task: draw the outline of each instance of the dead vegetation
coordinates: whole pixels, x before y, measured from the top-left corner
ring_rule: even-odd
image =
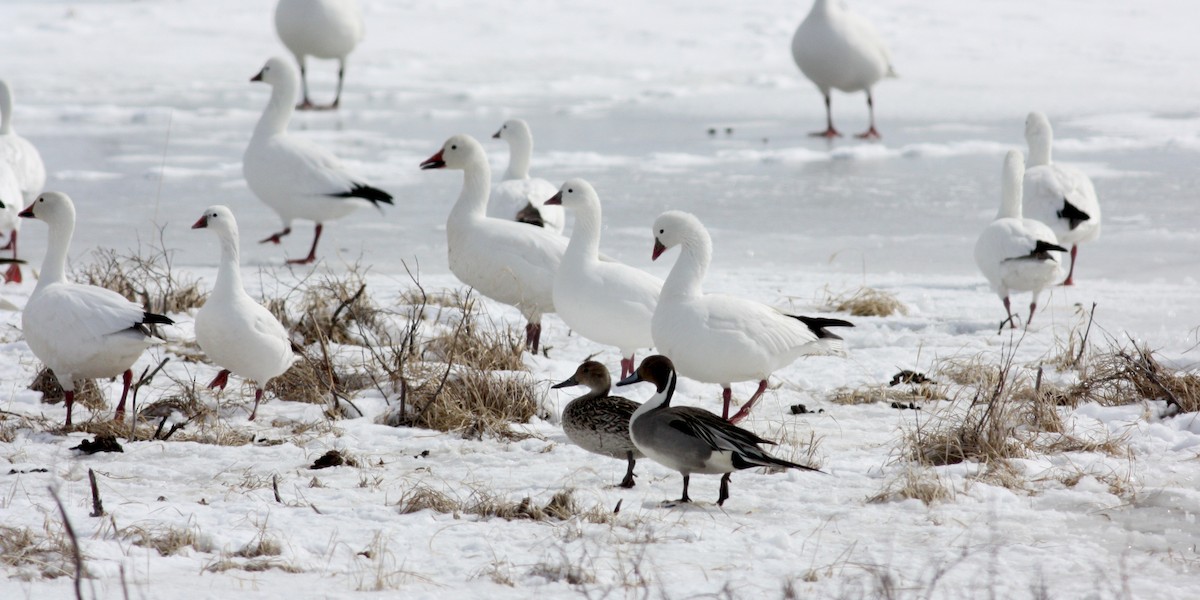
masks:
[[[64,401],[64,392],[57,379],[49,368],[44,367],[38,372],[28,389],[43,393],[41,402],[47,404],[58,404]],[[74,401],[92,411],[97,411],[108,407],[103,394],[94,380],[81,379],[74,382],[76,390]]]
[[[75,570],[72,547],[63,532],[52,532],[48,529],[41,532],[36,532],[29,528],[0,525],[0,563],[12,568],[9,575],[21,581],[32,581],[38,579],[51,579],[59,577],[71,577]]]
[[[824,303],[833,311],[848,313],[853,316],[886,317],[896,314],[907,315],[908,309],[896,296],[888,292],[868,287],[861,287],[853,291],[835,294],[826,287]]]
[[[473,489],[466,499],[457,499],[425,485],[418,485],[406,492],[397,503],[400,514],[408,514],[427,509],[459,518],[463,515],[473,515],[485,518],[499,518],[507,520],[562,521],[577,518],[590,523],[611,523],[615,514],[598,506],[587,509],[580,507],[571,489],[562,490],[554,494],[546,504],[538,505],[529,496],[517,501],[504,499],[479,489]]]
[[[158,243],[147,248],[140,247],[124,255],[110,248],[100,248],[93,250],[88,261],[73,272],[76,281],[112,290],[133,301],[142,304],[148,311],[161,314],[185,312],[203,305],[205,297],[196,278],[182,276],[173,266],[173,251],[166,250],[161,238]]]
[[[835,389],[827,399],[836,404],[849,405],[868,404],[878,402],[891,403],[895,402],[904,403],[947,399],[942,390],[935,385],[925,384],[909,384],[904,387],[895,387],[884,385],[864,385],[856,387],[840,387]]]
[[[908,465],[900,470],[898,474],[891,479],[882,491],[869,498],[867,502],[876,503],[893,502],[908,499],[914,499],[919,500],[928,506],[941,501],[953,500],[954,494],[953,488],[938,475],[935,470],[927,467]]]

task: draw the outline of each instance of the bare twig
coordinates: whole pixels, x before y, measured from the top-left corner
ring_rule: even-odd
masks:
[[[105,514],[99,492],[96,477],[94,471],[89,467],[88,474],[92,496],[92,500],[93,510],[90,516],[95,517],[99,517]]]
[[[272,477],[272,486],[276,502],[282,504],[283,502],[279,491],[278,484],[278,475],[274,474]]]
[[[1086,349],[1086,344],[1094,318],[1094,313],[1097,306],[1097,302],[1093,302],[1091,309],[1089,312],[1089,318],[1088,323],[1081,341],[1079,352],[1075,359],[1075,365],[1079,364]]]
[[[75,567],[74,578],[74,589],[76,600],[83,600],[82,595],[83,559],[76,534],[67,515],[64,507],[55,489],[52,486],[49,490],[62,518],[65,530],[72,544],[72,559]]]

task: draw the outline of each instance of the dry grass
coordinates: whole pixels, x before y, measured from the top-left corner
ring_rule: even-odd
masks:
[[[1126,347],[1111,345],[1107,350],[1089,357],[1086,366],[1081,370],[1079,382],[1062,392],[1061,401],[1074,406],[1084,402],[1094,402],[1108,406],[1124,405],[1150,400],[1165,400],[1169,405],[1168,415],[1200,411],[1200,374],[1180,371],[1162,365],[1155,357],[1154,352],[1145,346]]]
[[[574,498],[573,491],[569,489],[556,492],[545,505],[538,506],[529,496],[517,501],[499,498],[487,492],[476,489],[465,499],[455,499],[444,493],[423,485],[419,485],[406,492],[397,503],[400,514],[408,514],[428,509],[445,514],[451,514],[458,518],[463,514],[489,518],[499,518],[507,520],[562,521],[577,518],[593,523],[607,523],[613,521],[613,513],[598,506],[584,510]]]
[[[891,293],[867,287],[861,287],[854,291],[835,294],[826,289],[826,297],[824,303],[836,312],[846,312],[853,316],[863,316],[886,317],[895,314],[908,315],[908,309],[896,296]]]
[[[305,280],[303,291],[298,287],[291,292],[300,291],[301,296],[295,313],[288,311],[288,298],[275,298],[267,300],[266,306],[295,337],[302,345],[307,346],[316,342],[342,344],[361,344],[362,340],[353,334],[363,329],[372,330],[376,327],[380,310],[370,299],[363,274],[359,272],[359,267],[355,264],[344,276],[325,275],[314,281]]]
[[[28,388],[43,393],[42,403],[51,404],[58,404],[64,401],[64,391],[51,371],[47,368],[43,367]],[[89,410],[96,411],[107,408],[107,403],[95,380],[81,380],[74,381],[76,390],[75,397],[75,404],[86,406]]]
[[[133,301],[140,303],[152,312],[165,314],[184,312],[202,305],[205,298],[197,279],[182,276],[174,270],[172,261],[174,252],[166,250],[160,239],[158,244],[147,249],[140,247],[128,254],[121,254],[112,249],[100,248],[93,250],[89,261],[75,271],[74,276],[76,281],[112,290]]]
[[[878,402],[890,403],[895,402],[906,403],[933,400],[943,400],[948,399],[937,386],[921,384],[902,387],[894,387],[882,385],[863,385],[855,388],[845,387],[838,387],[827,399],[835,404],[850,405],[868,404]]]
[[[72,557],[73,552],[69,540],[60,532],[53,533],[44,531],[39,534],[31,529],[0,525],[0,563],[12,568],[9,576],[22,581],[73,576],[75,567]]]
[[[292,574],[303,573],[303,569],[285,561],[275,558],[265,558],[243,559],[231,557],[222,557],[207,564],[202,568],[202,572],[213,573],[221,573],[232,570],[239,570],[249,572],[262,572],[270,570],[277,570]]]
[[[894,502],[909,499],[918,499],[928,506],[941,501],[953,500],[954,491],[933,469],[915,466],[908,466],[900,471],[885,487],[881,492],[869,498],[867,502],[876,503]]]
[[[122,529],[120,533],[121,537],[130,541],[135,545],[155,549],[160,556],[172,556],[189,547],[201,552],[211,552],[212,548],[207,539],[202,537],[194,526],[185,528],[166,526],[158,526],[146,528],[131,526]]]

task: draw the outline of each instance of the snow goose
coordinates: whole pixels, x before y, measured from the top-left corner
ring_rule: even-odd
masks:
[[[723,385],[723,417],[729,418],[732,381],[759,381],[757,391],[729,421],[736,423],[746,417],[754,404],[765,391],[770,374],[804,355],[841,352],[841,338],[828,331],[827,327],[853,327],[845,320],[791,315],[757,302],[728,295],[704,293],[701,287],[711,260],[712,245],[709,233],[694,215],[678,211],[668,211],[656,219],[653,230],[655,241],[652,258],[656,259],[667,249],[681,245],[681,253],[664,284],[652,321],[652,337],[657,350],[670,358],[683,376],[703,382]]]
[[[527,123],[520,119],[513,119],[505,122],[492,138],[505,140],[509,146],[509,163],[502,181],[493,187],[487,215],[498,218],[511,218],[515,214],[518,221],[544,227],[558,233],[562,233],[565,221],[563,208],[545,207],[545,201],[557,191],[551,183],[543,179],[530,177],[529,169],[533,146],[532,134]]]
[[[801,72],[817,86],[824,98],[827,115],[827,129],[810,135],[830,138],[842,136],[833,126],[831,111],[831,88],[846,92],[865,91],[870,115],[869,129],[856,137],[870,139],[879,137],[874,121],[872,87],[884,76],[895,76],[888,49],[872,25],[860,16],[848,10],[840,0],[815,0],[812,9],[796,31],[792,40],[792,55]]]
[[[1062,245],[1070,245],[1071,264],[1063,285],[1073,285],[1073,275],[1077,254],[1078,244],[1095,240],[1101,233],[1101,211],[1097,195],[1091,179],[1077,169],[1052,162],[1053,131],[1048,118],[1040,112],[1031,112],[1026,119],[1025,135],[1029,150],[1028,168],[1024,176],[1024,211],[1029,217],[1049,225]]]
[[[41,192],[47,179],[44,164],[36,147],[26,139],[16,133],[12,127],[13,97],[10,87],[5,81],[0,80],[0,163],[6,163],[11,169],[11,174],[0,170],[0,200],[8,204],[11,216],[0,215],[0,233],[7,233],[7,242],[0,250],[11,250],[13,262],[5,273],[5,282],[21,283],[22,277],[17,261],[17,240],[20,221],[16,216],[22,203],[31,203]],[[12,197],[9,189],[4,189],[8,182],[14,183],[21,193],[21,197]]]
[[[297,108],[304,109],[322,108],[335,109],[339,107],[347,57],[362,39],[365,27],[357,0],[280,0],[276,7],[275,24],[278,35],[288,49],[294,56],[299,66],[303,91],[303,100]],[[306,55],[324,59],[337,59],[339,63],[337,90],[334,101],[326,107],[317,107],[309,100],[306,73]]]
[[[638,269],[616,262],[601,262],[598,251],[601,232],[601,207],[597,193],[589,183],[581,179],[570,179],[547,201],[547,205],[560,205],[572,210],[575,216],[575,225],[553,285],[554,304],[560,317],[573,330],[592,341],[617,347],[621,355],[621,378],[633,373],[635,349],[652,347],[651,321],[663,283],[660,279]]]
[[[360,206],[392,204],[392,195],[363,183],[346,171],[338,159],[320,146],[287,135],[287,126],[294,109],[292,105],[297,79],[295,69],[282,59],[276,57],[268,60],[262,70],[250,81],[261,81],[272,85],[271,97],[256,127],[243,159],[243,171],[245,179],[252,192],[282,217],[284,229],[259,242],[279,244],[283,236],[290,234],[292,222],[296,219],[315,221],[315,235],[307,258],[288,260],[289,265],[313,263],[324,221],[342,218]]]
[[[718,503],[719,507],[729,496],[729,482],[733,471],[759,466],[793,468],[821,472],[817,469],[776,458],[759,448],[759,444],[774,444],[705,410],[694,407],[670,407],[676,384],[676,372],[671,360],[661,355],[646,357],[632,375],[620,381],[619,386],[645,381],[655,385],[656,393],[633,413],[629,427],[631,440],[644,455],[669,468],[680,472],[683,477],[683,493],[679,502],[689,502],[688,489],[691,473],[722,474]]]
[[[5,234],[8,239],[8,244],[0,249],[12,249],[12,259],[0,259],[0,264],[10,263],[3,276],[4,282],[21,283],[22,277],[16,251],[16,237],[20,222],[18,215],[21,209],[22,195],[14,172],[6,162],[0,160],[0,234]]]
[[[1001,323],[1001,328],[1007,323],[1016,328],[1009,297],[1010,291],[1032,291],[1032,297],[1027,328],[1036,309],[1038,297],[1044,288],[1053,284],[1061,274],[1058,256],[1053,253],[1066,251],[1058,242],[1053,231],[1040,221],[1022,218],[1021,184],[1025,166],[1021,152],[1012,149],[1005,157],[1001,185],[1001,204],[995,220],[984,229],[977,241],[974,252],[976,264],[987,279],[991,287],[1001,299],[1007,312],[1007,319]]]
[[[421,169],[450,169],[463,171],[463,188],[449,215],[446,226],[450,269],[459,280],[493,300],[516,307],[527,320],[525,341],[531,352],[539,352],[542,314],[555,312],[553,297],[554,278],[566,248],[566,238],[545,229],[507,220],[488,217],[486,213],[490,182],[490,169],[484,149],[472,136],[461,134],[449,138],[440,150],[420,165]]]
[[[573,443],[590,452],[627,461],[627,472],[619,486],[626,488],[634,487],[634,471],[637,459],[644,457],[630,439],[630,419],[640,405],[636,402],[619,396],[610,396],[611,379],[608,369],[601,363],[594,361],[586,361],[579,366],[573,376],[553,386],[553,390],[581,385],[589,387],[589,392],[569,402],[562,412],[562,424],[564,432]]]
[[[22,314],[22,330],[30,349],[52,371],[65,394],[66,426],[71,425],[76,380],[112,377],[123,374],[123,391],[116,410],[116,419],[122,418],[132,379],[131,366],[146,349],[163,341],[154,335],[147,325],[174,323],[169,317],[151,313],[113,291],[95,286],[72,283],[66,278],[66,261],[75,223],[75,210],[71,200],[65,193],[45,192],[21,212],[20,216],[45,221],[49,228],[47,250],[37,284]]]
[[[271,379],[284,373],[294,362],[295,356],[288,332],[272,313],[246,293],[242,283],[239,258],[239,235],[236,221],[231,211],[225,206],[217,205],[208,208],[191,228],[195,229],[206,228],[215,234],[220,244],[221,258],[213,290],[195,316],[195,333],[197,342],[210,359],[223,368],[207,387],[225,389],[230,372],[256,383],[255,403],[248,420],[254,420],[266,383]]]

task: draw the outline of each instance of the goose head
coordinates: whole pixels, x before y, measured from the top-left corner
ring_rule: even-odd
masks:
[[[519,119],[510,119],[502,124],[499,130],[493,135],[493,139],[503,139],[511,144],[519,142],[526,142],[532,139],[531,131],[526,121]]]
[[[1031,148],[1037,146],[1051,143],[1053,136],[1053,131],[1049,121],[1045,114],[1038,111],[1032,111],[1027,117],[1025,124],[1025,137],[1027,142]]]
[[[215,205],[207,208],[199,219],[192,225],[192,229],[197,229],[206,228],[211,230],[216,234],[223,237],[237,233],[237,225],[232,211],[224,205]]]
[[[611,378],[608,370],[602,363],[590,360],[581,364],[570,378],[552,386],[552,390],[580,385],[585,386],[592,390],[607,390],[611,384]]]
[[[698,219],[692,214],[680,211],[667,211],[656,219],[653,226],[653,232],[655,240],[652,256],[652,260],[657,259],[665,251],[678,245],[707,238],[707,231]]]
[[[585,180],[577,178],[567,180],[558,192],[543,204],[548,205],[561,205],[567,208],[577,209],[599,205],[598,195],[592,186]]]
[[[486,156],[481,145],[472,137],[466,134],[461,134],[450,137],[444,144],[441,150],[420,164],[422,170],[437,169],[466,170],[470,164],[481,161],[486,165]]]
[[[19,217],[38,219],[46,222],[52,226],[60,224],[73,224],[75,219],[75,209],[69,196],[65,193],[52,191],[42,193],[27,207],[19,213]]]
[[[298,78],[294,67],[287,61],[278,57],[272,57],[267,61],[258,74],[250,79],[251,82],[264,82],[274,86],[290,81],[295,82]]]
[[[675,377],[675,369],[671,360],[664,355],[653,355],[644,359],[632,375],[618,382],[617,386],[622,386],[640,382],[648,382],[655,385],[657,393],[662,393],[668,389]]]

